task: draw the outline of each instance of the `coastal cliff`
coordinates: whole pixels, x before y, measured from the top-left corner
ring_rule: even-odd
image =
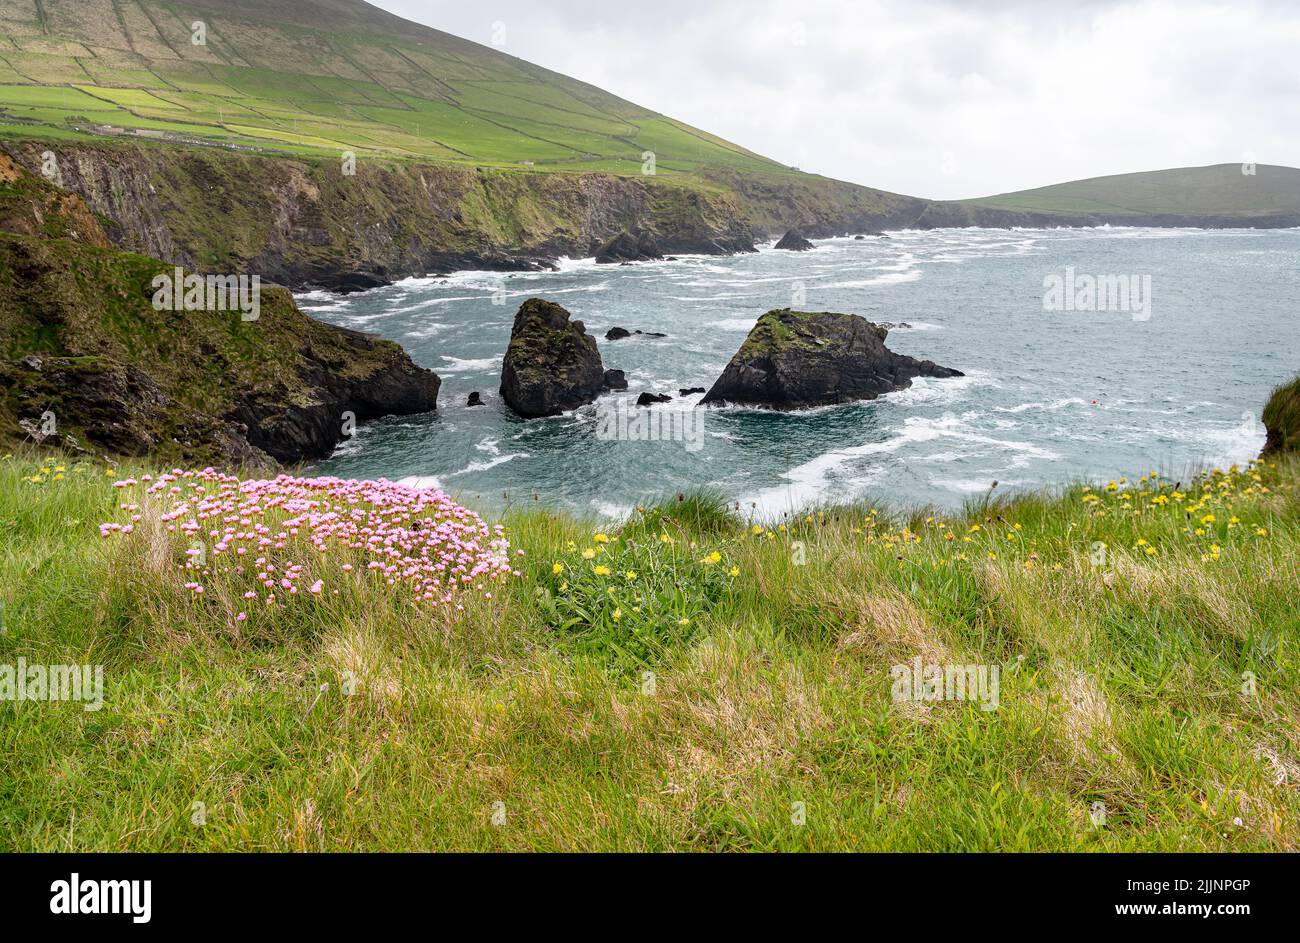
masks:
[[[154,258],[111,248],[106,233],[81,200],[27,174],[0,154],[0,440],[57,446],[73,453],[154,456],[174,461],[270,466],[326,456],[360,422],[386,415],[435,410],[440,378],[416,366],[397,344],[317,322],[298,310],[286,288],[251,284],[245,296],[249,308],[210,307],[211,293],[198,306],[158,306],[159,279],[175,278],[176,269]]]
[[[806,174],[746,173],[707,166],[694,175],[626,176],[599,172],[564,173],[432,162],[373,160],[358,162],[350,175],[338,160],[282,156],[146,141],[56,142],[6,141],[0,148],[33,174],[40,174],[47,152],[55,156],[63,189],[82,198],[116,246],[205,272],[249,272],[292,288],[365,289],[406,277],[468,269],[529,270],[552,266],[559,257],[591,257],[626,233],[639,233],[662,253],[731,254],[796,228],[811,239],[907,228],[1104,226],[1300,226],[1300,215],[1283,212],[1233,216],[1186,213],[1064,213],[1008,209],[971,202],[933,202]]]

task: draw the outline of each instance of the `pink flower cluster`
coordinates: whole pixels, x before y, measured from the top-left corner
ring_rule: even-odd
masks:
[[[209,469],[195,472],[176,469],[169,473],[115,482],[118,489],[143,489],[142,502],[151,508],[161,500],[159,519],[167,531],[187,541],[186,561],[178,566],[190,577],[183,587],[199,597],[215,574],[232,574],[257,588],[243,592],[243,599],[275,606],[278,594],[295,598],[302,587],[310,596],[337,595],[344,580],[380,580],[433,607],[454,606],[460,612],[459,593],[472,590],[491,598],[486,588],[493,580],[521,574],[510,565],[510,544],[499,525],[491,530],[475,513],[454,503],[443,491],[420,489],[392,482],[280,476],[273,479],[244,480]],[[100,535],[131,534],[143,518],[141,503],[122,503],[130,523],[101,523]],[[235,621],[245,622],[248,613],[240,611]]]

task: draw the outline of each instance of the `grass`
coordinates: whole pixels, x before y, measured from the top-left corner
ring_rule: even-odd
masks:
[[[1266,453],[1279,452],[1291,452],[1300,450],[1300,376],[1287,383],[1281,385],[1274,390],[1267,403],[1261,417],[1268,430],[1268,439],[1265,447]]]
[[[660,174],[690,174],[704,166],[781,176],[799,176],[787,167],[584,84],[475,43],[397,19],[365,4],[332,0],[267,2],[256,5],[208,0],[182,15],[162,0],[126,0],[79,9],[76,15],[41,16],[40,4],[9,13],[0,27],[0,132],[45,138],[55,131],[93,137],[93,126],[170,133],[185,141],[331,158],[348,149],[365,158],[437,160],[476,165],[529,166],[536,170],[584,171],[597,168],[619,174],[640,175],[643,150],[656,150]],[[206,44],[191,43],[191,22],[207,23]]]
[[[1257,217],[1300,213],[1300,169],[1260,164],[1253,167],[1253,173],[1243,173],[1243,164],[1235,163],[1106,176],[966,201],[970,205],[1017,211],[1091,215],[1116,218],[1158,215],[1181,216]]]
[[[104,664],[105,699],[97,713],[71,703],[0,703],[0,850],[1147,850],[1294,850],[1300,840],[1299,655],[1300,462],[1288,454],[1181,483],[1151,478],[983,501],[956,515],[829,506],[797,519],[753,522],[708,493],[670,500],[612,528],[536,508],[503,519],[522,572],[451,619],[415,607],[378,581],[235,623],[234,576],[214,574],[201,601],[181,588],[184,548],[151,524],[162,509],[111,482],[146,470],[23,452],[0,459],[0,663]],[[998,709],[967,701],[894,701],[890,669],[920,657],[926,665],[977,664],[1000,669]],[[137,533],[100,539],[97,524],[127,519],[118,502],[142,503]]]

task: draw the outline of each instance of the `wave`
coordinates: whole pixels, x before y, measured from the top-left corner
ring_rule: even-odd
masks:
[[[871,278],[821,284],[815,287],[821,289],[854,289],[885,285],[899,284],[917,281],[921,279],[922,273],[914,269],[907,271],[893,272]]]
[[[442,360],[446,362],[446,366],[442,368],[446,376],[464,372],[477,372],[493,370],[502,364],[502,355],[478,359],[463,359],[448,355],[441,355]]]
[[[409,476],[398,479],[396,483],[410,487],[423,490],[432,489],[441,490],[443,486],[440,480],[434,476]]]
[[[452,478],[467,474],[485,471],[521,457],[526,458],[530,457],[530,453],[512,453],[504,455],[496,455],[487,461],[472,461],[466,467],[451,473],[447,477]]]
[[[1028,442],[1000,439],[964,430],[965,420],[948,414],[938,419],[919,417],[908,418],[893,437],[884,441],[828,451],[781,474],[791,484],[766,489],[744,498],[766,513],[792,511],[825,498],[827,492],[834,486],[837,499],[848,500],[860,493],[865,486],[885,474],[888,470],[883,464],[861,470],[854,476],[844,477],[840,473],[867,457],[891,455],[913,444],[948,439],[989,446],[1016,454],[1010,467],[1022,467],[1030,459],[1059,461],[1059,454]]]

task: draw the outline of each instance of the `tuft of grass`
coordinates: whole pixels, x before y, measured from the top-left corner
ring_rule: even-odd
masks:
[[[1154,475],[977,503],[957,514],[840,505],[774,521],[744,520],[714,494],[674,496],[615,527],[532,507],[502,518],[522,572],[450,619],[435,618],[377,585],[322,606],[301,607],[248,636],[207,620],[147,540],[100,540],[97,524],[124,518],[112,481],[151,469],[23,451],[0,460],[0,663],[104,665],[104,706],[93,712],[74,702],[0,701],[0,850],[733,850],[1284,851],[1300,846],[1300,613],[1300,459],[1284,454],[1177,485]],[[895,669],[920,664],[998,669],[997,709],[973,700],[896,699]]]
[[[1265,454],[1280,452],[1292,452],[1300,450],[1300,376],[1290,382],[1279,386],[1272,392],[1263,411],[1262,418],[1267,430]]]

